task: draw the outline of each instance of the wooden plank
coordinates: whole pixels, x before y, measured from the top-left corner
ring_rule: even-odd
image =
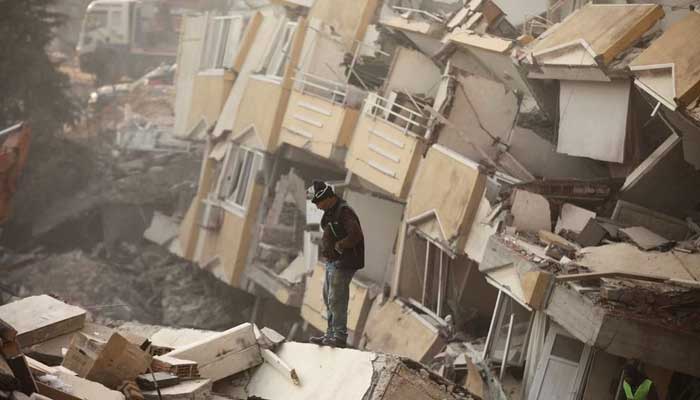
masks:
[[[245,323],[214,336],[167,353],[168,356],[190,360],[198,363],[200,375],[205,378],[209,378],[215,381],[242,371],[257,365],[263,362],[256,340],[252,324]]]
[[[48,295],[42,295],[28,297],[0,307],[0,318],[17,331],[17,339],[22,347],[30,346],[64,334],[79,330],[83,327],[86,314],[85,310],[62,302]]]

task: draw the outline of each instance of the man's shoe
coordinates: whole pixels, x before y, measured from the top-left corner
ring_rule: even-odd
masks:
[[[313,344],[319,345],[323,345],[325,340],[328,338],[324,335],[325,336],[310,337],[308,341]]]
[[[326,346],[337,348],[345,348],[347,345],[346,341],[335,337],[325,337],[323,341],[323,345]]]

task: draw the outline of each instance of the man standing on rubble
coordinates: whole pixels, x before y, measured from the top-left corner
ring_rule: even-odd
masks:
[[[364,267],[364,237],[358,216],[352,208],[342,199],[335,195],[333,188],[323,181],[314,181],[312,186],[307,189],[307,197],[320,209],[324,211],[321,223],[323,234],[321,244],[321,255],[326,261],[323,297],[327,312],[328,327],[325,335],[308,339],[312,343],[335,347],[346,347],[347,335],[347,316],[349,297],[349,286],[356,271]]]

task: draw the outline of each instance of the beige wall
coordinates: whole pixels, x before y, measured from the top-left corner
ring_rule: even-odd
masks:
[[[442,232],[434,217],[425,219],[431,224],[416,223],[418,227],[438,241],[446,241],[456,249],[461,249],[485,190],[486,176],[480,172],[477,165],[450,151],[434,145],[428,151],[426,156],[421,162],[408,199],[406,210],[406,220],[411,220],[426,213],[433,211],[437,214],[445,236]],[[461,246],[454,242],[462,242]]]
[[[246,266],[246,261],[252,239],[253,225],[255,224],[264,189],[262,185],[257,183],[252,186],[247,210],[242,214],[235,213],[225,210],[222,224],[218,231],[204,229],[200,229],[201,251],[196,261],[202,265],[219,256],[223,271],[223,277],[219,276],[227,283],[236,287],[240,287],[242,275]]]
[[[264,148],[261,150],[273,151],[273,143],[270,142],[273,135],[274,123],[274,116],[280,107],[280,103],[282,92],[282,88],[281,84],[259,77],[254,76],[248,80],[238,112],[238,117],[235,122],[233,128],[234,136],[241,134],[250,126],[254,126],[257,134]]]
[[[352,172],[378,186],[397,198],[405,198],[424,145],[418,138],[409,134],[404,134],[400,128],[384,120],[361,113],[359,119],[346,160],[346,167]],[[385,171],[380,171],[377,166]]]
[[[348,147],[359,111],[347,108],[316,96],[301,93],[293,89],[282,126],[281,141],[302,149],[305,149],[325,158],[332,158],[334,147]]]
[[[225,101],[233,84],[233,77],[229,74],[213,74],[201,73],[195,76],[192,89],[190,110],[188,117],[187,126],[194,127],[203,116],[206,120],[210,127],[218,118]]]
[[[355,0],[351,1],[343,0],[316,0],[309,13],[309,18],[317,18],[329,25],[345,39],[353,39],[360,40],[363,38],[368,25],[371,18],[374,14],[377,6],[378,0]]]

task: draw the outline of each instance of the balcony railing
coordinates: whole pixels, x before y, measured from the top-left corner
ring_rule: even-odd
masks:
[[[363,112],[366,114],[376,118],[380,118],[402,129],[404,134],[413,134],[425,139],[428,139],[430,135],[430,117],[427,115],[410,108],[401,105],[394,101],[380,96],[374,93],[370,93],[366,100]]]
[[[296,76],[294,79],[295,83],[295,87],[300,93],[317,97],[330,101],[334,104],[345,106],[347,101],[348,85],[345,83],[341,83],[316,76],[302,71],[298,71]]]

